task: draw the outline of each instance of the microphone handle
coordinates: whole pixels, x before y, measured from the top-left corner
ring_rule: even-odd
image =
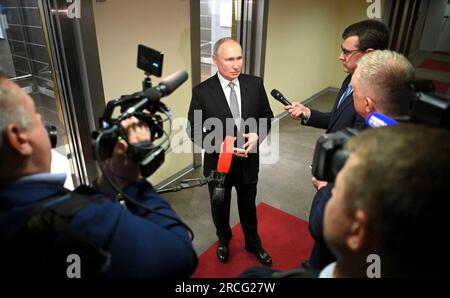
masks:
[[[286,106],[287,105],[291,105],[291,101],[290,103],[287,99],[283,98],[278,98],[279,102]]]

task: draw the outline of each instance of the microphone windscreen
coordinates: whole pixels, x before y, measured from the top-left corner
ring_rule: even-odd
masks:
[[[185,70],[181,70],[172,74],[159,83],[164,86],[165,86],[166,89],[164,91],[165,95],[169,95],[181,85],[188,79],[188,74]]]
[[[271,95],[275,98],[279,98],[281,94],[277,89],[273,89],[271,92]]]
[[[229,172],[231,165],[233,154],[234,141],[234,137],[230,136],[226,136],[223,143],[222,144],[217,166],[217,172],[218,172],[226,174]]]
[[[273,89],[271,92],[272,97],[273,97],[278,101],[284,105],[291,105],[291,104],[283,95],[283,94],[276,89]]]

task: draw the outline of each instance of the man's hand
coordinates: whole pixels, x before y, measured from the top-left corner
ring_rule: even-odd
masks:
[[[258,142],[259,136],[255,133],[250,133],[242,135],[247,139],[247,141],[243,146],[243,147],[245,150],[245,154],[247,157],[249,153],[252,153],[252,149],[256,148],[258,146]]]
[[[314,177],[312,177],[312,183],[315,189],[318,190],[327,185],[328,182],[324,181],[318,180]]]
[[[246,158],[248,157],[245,150],[241,148],[239,148],[233,147],[233,156],[237,157],[238,158]]]
[[[304,120],[308,120],[311,114],[311,110],[303,105],[297,102],[293,102],[292,105],[288,105],[283,108],[289,113],[290,117],[296,120],[299,120],[300,118]]]
[[[127,155],[128,145],[125,140],[120,140],[115,145],[111,159],[107,161],[106,169],[115,183],[122,189],[132,180],[137,180],[143,178],[140,171],[140,167],[138,163],[130,159]],[[134,144],[142,142],[150,141],[150,130],[146,124],[140,121],[136,117],[132,117],[120,122],[127,136],[128,141],[130,144]],[[100,176],[97,183],[99,188],[106,192],[113,193],[112,188],[103,176]]]
[[[243,146],[243,148],[239,148],[233,147],[233,156],[237,157],[238,158],[248,158],[248,154],[253,152],[250,151],[257,146],[259,137],[256,133],[247,133],[249,134],[244,134],[243,137],[248,140],[247,141]]]

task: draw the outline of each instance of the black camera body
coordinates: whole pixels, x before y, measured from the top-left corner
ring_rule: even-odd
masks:
[[[92,135],[95,140],[93,146],[96,160],[103,161],[112,157],[114,148],[118,141],[125,140],[128,144],[128,148],[127,155],[133,160],[139,163],[141,168],[141,173],[145,178],[154,173],[164,161],[165,157],[165,150],[160,146],[152,142],[160,138],[164,135],[163,118],[155,113],[161,112],[170,112],[169,108],[159,100],[164,94],[160,93],[158,87],[152,88],[150,75],[161,76],[162,70],[163,54],[157,51],[139,44],[138,49],[137,67],[145,71],[146,77],[143,82],[143,90],[144,91],[122,96],[118,99],[109,101],[102,116],[99,120],[100,130],[92,132]],[[128,143],[126,133],[121,126],[120,122],[132,116],[147,124],[151,132],[151,141],[135,144]],[[113,118],[113,113],[116,108],[120,108],[120,116]]]
[[[434,86],[432,81],[426,80],[408,82],[408,87],[411,92],[410,107],[409,115],[404,115],[407,117],[399,117],[398,121],[417,123],[422,124],[450,129],[450,100],[434,94]],[[344,165],[350,153],[343,149],[346,142],[352,137],[360,133],[362,130],[348,128],[337,132],[323,135],[319,138],[316,144],[312,165],[312,175],[319,180],[330,182],[334,182],[337,174]],[[398,122],[384,115],[380,115],[382,119],[372,122],[367,119],[366,124],[370,127],[379,127],[371,125],[374,123],[385,123],[380,126],[394,125]]]
[[[99,141],[99,153],[98,160],[101,161],[111,158],[115,146],[118,141],[123,140],[127,141],[127,137],[125,132],[120,124],[116,123],[117,121],[109,119],[109,120],[102,116],[99,121],[99,122],[103,130],[107,131]],[[148,126],[151,132],[151,140],[155,140],[161,138],[163,134],[163,121],[160,115],[153,115],[146,113],[135,113],[133,116],[137,118]],[[133,160],[139,161],[141,157],[133,152],[128,152],[128,153]],[[93,138],[96,139],[99,133],[94,131]],[[114,101],[111,101],[107,104],[114,104]],[[109,129],[113,127],[115,129]],[[123,112],[123,108],[121,111]]]
[[[349,153],[342,148],[350,138],[359,133],[359,130],[347,128],[346,129],[333,133],[322,135],[318,140],[316,144],[312,166],[312,173],[315,178],[323,181],[334,182],[336,176],[347,160]]]

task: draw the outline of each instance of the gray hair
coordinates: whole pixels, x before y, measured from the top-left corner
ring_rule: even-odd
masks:
[[[414,68],[405,56],[390,50],[377,50],[363,56],[358,63],[358,78],[363,92],[366,96],[370,96],[377,104],[378,111],[391,116],[399,116],[405,114],[409,106],[410,97],[407,88],[406,83],[414,78]]]
[[[16,99],[18,95],[14,91],[10,89],[5,88],[1,85],[2,81],[6,79],[6,77],[0,73],[0,135],[1,133],[0,142],[0,149],[2,146],[4,135],[9,124],[14,123],[19,124],[22,128],[26,130],[30,129],[32,125],[32,121],[30,121],[30,116],[29,114],[22,105],[18,105]]]
[[[239,44],[237,41],[230,37],[225,37],[216,41],[213,48],[213,54],[214,56],[218,56],[219,49],[222,44],[228,41],[231,41],[236,43]]]

